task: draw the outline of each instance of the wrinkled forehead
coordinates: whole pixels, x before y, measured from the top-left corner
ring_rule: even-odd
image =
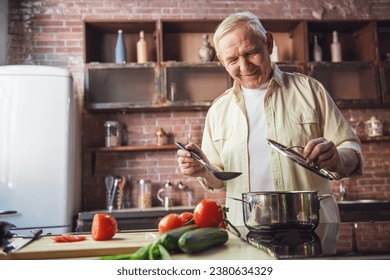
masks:
[[[243,43],[245,42],[249,44],[254,43],[258,44],[261,43],[266,44],[266,37],[260,34],[248,26],[246,22],[243,22],[235,26],[225,30],[221,35],[216,45],[217,54],[224,50],[220,48],[227,45],[233,45],[240,42]]]

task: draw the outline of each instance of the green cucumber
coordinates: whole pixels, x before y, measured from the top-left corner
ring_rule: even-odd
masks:
[[[121,254],[109,256],[104,256],[99,259],[104,260],[147,260],[149,256],[149,248],[150,248],[152,244],[148,244],[140,248],[136,251],[134,253],[126,254]]]
[[[163,234],[160,238],[160,244],[166,249],[171,252],[174,251],[179,251],[178,242],[179,239],[181,235],[190,230],[197,228],[197,225],[193,224],[189,225],[188,225],[177,228],[169,231]]]
[[[192,254],[207,250],[208,249],[215,246],[225,244],[228,240],[228,234],[226,230],[221,228],[213,227],[208,227],[206,228],[200,228],[192,230],[186,232],[179,238],[178,245],[181,251]]]

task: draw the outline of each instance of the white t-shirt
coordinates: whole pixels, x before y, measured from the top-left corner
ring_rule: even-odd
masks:
[[[249,89],[242,87],[247,112],[249,121],[249,137],[248,144],[250,172],[249,176],[250,178],[250,192],[263,191],[275,191],[272,174],[271,165],[271,161],[269,153],[269,148],[266,139],[267,132],[264,110],[264,99],[267,89],[267,85],[264,85],[257,89]]]

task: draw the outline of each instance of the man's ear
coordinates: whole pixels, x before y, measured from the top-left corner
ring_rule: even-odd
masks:
[[[268,32],[266,33],[267,41],[266,43],[267,47],[268,53],[271,54],[273,49],[273,37],[272,33]]]

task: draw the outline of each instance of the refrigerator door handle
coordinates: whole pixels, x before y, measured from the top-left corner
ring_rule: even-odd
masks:
[[[3,216],[7,215],[11,215],[19,213],[15,210],[0,210],[0,216],[5,215]]]

